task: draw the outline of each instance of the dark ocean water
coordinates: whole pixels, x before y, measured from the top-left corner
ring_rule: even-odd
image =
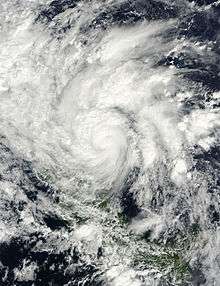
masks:
[[[103,0],[95,1],[53,0],[6,0],[0,4],[0,192],[0,285],[5,286],[96,286],[100,285],[119,286],[216,286],[220,285],[220,154],[219,137],[220,115],[219,111],[220,87],[220,2],[212,0],[193,1],[165,0]]]

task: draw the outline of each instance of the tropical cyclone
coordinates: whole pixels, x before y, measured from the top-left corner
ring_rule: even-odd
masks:
[[[220,217],[219,188],[219,98],[220,85],[219,44],[219,1],[206,0],[200,1],[141,0],[85,1],[64,0],[58,1],[38,1],[8,0],[0,3],[0,95],[0,193],[0,285],[11,285],[57,286],[68,285],[152,286],[217,285],[219,280],[219,229]]]

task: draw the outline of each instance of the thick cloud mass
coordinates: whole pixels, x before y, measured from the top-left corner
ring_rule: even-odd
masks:
[[[0,173],[0,285],[85,285],[140,286],[217,285],[219,280],[219,229],[220,217],[219,194],[219,100],[220,96],[219,31],[219,1],[201,1],[139,0],[75,1],[71,0],[53,1],[40,0],[36,1],[7,0],[0,4]]]

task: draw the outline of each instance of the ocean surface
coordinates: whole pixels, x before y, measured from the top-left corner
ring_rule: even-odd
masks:
[[[216,286],[220,286],[220,93],[220,1],[209,0],[36,0],[1,0],[0,5],[0,286]]]

